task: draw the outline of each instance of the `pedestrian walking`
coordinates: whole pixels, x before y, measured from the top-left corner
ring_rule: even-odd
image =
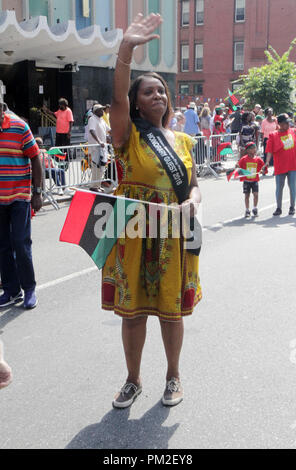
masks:
[[[112,250],[103,269],[102,278],[102,305],[104,309],[112,310],[122,318],[122,337],[128,373],[126,382],[113,401],[113,407],[124,408],[130,406],[143,389],[140,374],[141,359],[146,335],[147,316],[157,316],[160,321],[162,336],[168,364],[165,391],[162,398],[162,403],[169,406],[176,405],[183,399],[183,391],[180,380],[179,361],[183,339],[183,317],[191,314],[201,295],[198,273],[198,256],[183,248],[182,240],[177,238],[119,238]],[[192,154],[193,140],[185,134],[171,131],[169,127],[171,112],[171,102],[167,84],[162,77],[154,73],[147,73],[137,78],[130,87],[130,67],[135,47],[148,43],[151,39],[160,38],[154,32],[162,22],[161,15],[151,14],[145,19],[140,13],[126,31],[119,49],[115,72],[113,94],[110,115],[113,144],[124,175],[116,194],[129,198],[165,204],[179,203],[193,209],[193,205],[201,201]],[[176,185],[172,183],[173,177],[162,155],[168,156],[168,148],[171,155],[184,171],[182,179],[177,179],[184,189],[182,202],[176,194]],[[158,141],[158,145],[151,145],[154,140]]]
[[[68,101],[64,98],[60,98],[58,103],[60,108],[55,112],[53,112],[43,105],[44,110],[51,115],[56,118],[56,140],[55,144],[57,147],[70,146],[71,142],[71,134],[72,128],[74,121],[72,111],[68,105]]]
[[[31,223],[31,206],[34,211],[40,210],[42,203],[42,169],[39,156],[39,149],[27,124],[15,116],[3,112],[3,103],[0,102],[0,212],[0,275],[4,292],[0,297],[0,307],[5,307],[23,300],[22,288],[24,292],[24,308],[29,309],[34,308],[37,304],[35,289],[36,284],[32,258]],[[33,181],[33,194],[31,197],[31,185]]]
[[[241,158],[236,166],[240,168],[248,171],[250,175],[242,177],[240,181],[243,181],[243,192],[245,196],[245,206],[246,208],[245,217],[248,218],[251,216],[250,205],[250,194],[252,191],[254,200],[252,214],[253,212],[254,218],[258,216],[259,185],[260,178],[259,175],[264,165],[264,162],[260,157],[256,155],[257,149],[255,142],[248,142],[245,147],[247,154]]]
[[[11,382],[12,380],[12,371],[10,367],[4,360],[4,350],[2,341],[0,339],[0,389],[7,387]]]
[[[267,156],[265,166],[267,169],[273,154],[274,162],[274,173],[276,181],[276,196],[277,208],[273,215],[278,216],[282,214],[282,197],[286,179],[287,177],[290,194],[290,204],[289,215],[295,215],[296,183],[296,139],[295,130],[290,127],[290,120],[288,114],[284,113],[278,116],[277,120],[279,128],[278,130],[270,134],[267,144],[266,149]]]

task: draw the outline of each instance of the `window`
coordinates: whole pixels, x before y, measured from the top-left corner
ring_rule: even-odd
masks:
[[[182,26],[189,26],[189,18],[190,8],[190,4],[189,0],[185,0],[187,1],[182,1]]]
[[[194,83],[193,88],[193,94],[196,95],[203,95],[203,83]]]
[[[235,22],[241,22],[245,21],[245,0],[236,0],[235,5]]]
[[[82,3],[83,17],[88,18],[90,17],[90,4],[89,0],[83,0]]]
[[[179,94],[182,95],[189,95],[189,84],[187,83],[183,83],[179,85]]]
[[[181,48],[181,70],[182,72],[189,71],[189,45],[182,45]]]
[[[234,69],[235,71],[240,70],[244,70],[244,42],[235,42],[234,45]]]
[[[236,91],[237,90],[241,88],[242,84],[243,83],[233,83],[232,86],[232,92],[235,93]]]
[[[204,23],[204,0],[196,0],[196,25],[199,25]]]
[[[203,69],[203,44],[196,44],[195,47],[195,70],[198,71],[204,70]]]

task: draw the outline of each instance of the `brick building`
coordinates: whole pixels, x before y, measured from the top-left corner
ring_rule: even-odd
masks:
[[[296,0],[179,0],[178,7],[179,72],[177,76],[177,106],[184,106],[190,101],[198,97],[201,102],[210,101],[211,108],[227,96],[227,89],[235,90],[234,81],[238,79],[241,74],[247,73],[249,68],[263,65],[266,61],[265,51],[270,44],[279,54],[283,54],[289,47],[290,43],[296,36]],[[292,52],[291,60],[296,60],[296,51]]]

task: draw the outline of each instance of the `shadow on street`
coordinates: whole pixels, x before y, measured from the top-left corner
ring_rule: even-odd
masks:
[[[260,213],[259,217],[253,218],[255,217],[247,218],[243,217],[239,219],[228,222],[217,224],[217,226],[211,227],[204,226],[203,228],[211,232],[220,232],[223,228],[232,227],[238,227],[247,226],[251,224],[254,225],[260,225],[265,228],[276,227],[280,227],[285,225],[296,226],[296,218],[292,216],[286,216],[276,217],[272,216],[269,218],[264,220],[260,220]]]
[[[169,441],[179,426],[179,422],[169,427],[161,426],[170,414],[170,410],[159,402],[149,410],[139,419],[133,420],[129,420],[130,408],[121,410],[113,409],[106,414],[99,423],[88,426],[78,433],[66,447],[66,449],[167,449]]]
[[[26,312],[28,311],[24,309],[23,304],[22,302],[19,304],[4,308],[5,309],[0,309],[0,336],[2,332],[1,329],[3,329],[7,324],[16,319],[21,315]]]

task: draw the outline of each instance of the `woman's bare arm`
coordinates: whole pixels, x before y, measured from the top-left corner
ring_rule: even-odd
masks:
[[[162,20],[161,16],[157,14],[151,14],[145,19],[142,14],[138,14],[125,33],[119,49],[117,61],[114,76],[113,93],[112,102],[110,110],[110,120],[112,131],[112,139],[114,147],[120,147],[128,140],[131,129],[130,111],[128,94],[130,86],[130,65],[132,60],[133,52],[136,46],[145,44],[155,38],[159,38],[158,34],[153,34],[156,28],[161,24]]]

